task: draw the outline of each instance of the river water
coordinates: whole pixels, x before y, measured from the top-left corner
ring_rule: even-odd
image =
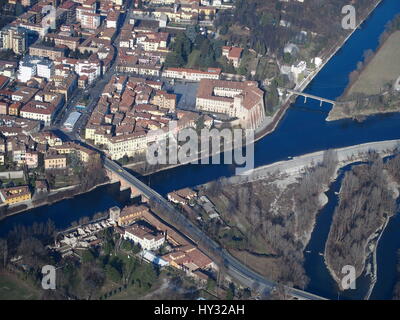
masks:
[[[346,166],[340,169],[338,177],[331,185],[329,190],[326,194],[328,198],[328,203],[318,214],[316,224],[309,243],[305,250],[305,261],[304,265],[306,273],[309,277],[310,281],[306,289],[307,291],[312,292],[329,299],[363,299],[368,291],[370,283],[370,278],[364,274],[356,279],[356,290],[347,290],[343,292],[339,291],[336,283],[331,276],[325,264],[323,255],[326,243],[329,233],[334,211],[339,201],[339,196],[338,196],[345,173],[350,170],[355,165],[361,164],[358,162]]]
[[[306,104],[300,96],[287,112],[275,131],[257,142],[255,146],[255,167],[264,165],[299,155],[324,149],[343,147],[362,143],[400,138],[400,113],[372,116],[362,123],[357,123],[350,120],[328,122],[324,121],[331,107],[325,103],[321,108],[318,102],[308,99]],[[363,60],[363,53],[369,49],[376,50],[380,35],[384,30],[385,26],[400,10],[400,0],[384,0],[362,26],[337,53],[306,88],[305,92],[334,100],[342,94],[348,83],[348,74],[356,68],[358,62]],[[30,225],[34,222],[53,220],[58,228],[64,228],[83,216],[92,216],[95,212],[103,211],[114,205],[124,205],[129,201],[127,195],[120,195],[114,186],[102,186],[89,193],[48,206],[35,209],[0,221],[0,236],[4,236],[16,224]],[[330,298],[337,298],[337,290],[324,265],[318,262],[313,253],[323,251],[335,204],[334,190],[340,187],[340,182],[335,182],[327,195],[332,201],[320,213],[315,230],[309,244],[314,249],[311,254],[306,254],[306,271],[311,280],[308,291]],[[199,185],[221,177],[228,177],[235,174],[235,167],[231,165],[196,165],[190,164],[154,174],[142,180],[162,194],[181,188]],[[395,252],[400,246],[400,219],[398,214],[390,221],[378,247],[378,281],[370,298],[377,299],[390,299],[395,277]],[[344,298],[360,298],[362,293],[345,293]]]

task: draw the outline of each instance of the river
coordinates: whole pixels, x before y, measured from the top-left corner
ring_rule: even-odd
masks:
[[[294,156],[330,148],[336,148],[374,141],[400,139],[400,113],[372,116],[362,123],[346,120],[330,122],[324,121],[331,107],[325,103],[321,108],[318,102],[308,99],[306,104],[300,96],[287,112],[275,131],[257,142],[255,146],[255,167],[265,165]],[[400,10],[400,0],[384,0],[361,27],[338,52],[306,88],[305,92],[333,100],[342,94],[348,83],[348,74],[356,68],[358,62],[363,60],[363,53],[369,49],[375,50],[378,46],[380,34],[384,31],[385,26]],[[30,225],[35,221],[45,221],[51,218],[55,223],[57,228],[63,228],[83,216],[92,216],[95,212],[103,211],[114,205],[125,205],[129,197],[119,195],[114,186],[103,186],[89,193],[51,205],[31,210],[8,218],[0,222],[0,236],[4,235],[16,224]],[[236,168],[232,165],[195,165],[191,164],[156,173],[142,179],[162,195],[180,188],[199,185],[221,177],[233,176]],[[400,224],[400,215],[396,215],[390,222],[378,246],[378,280],[371,297],[377,299],[390,298],[395,275],[393,267],[396,259],[395,252],[400,246],[400,239],[398,235]],[[335,298],[337,293],[328,274],[319,279],[322,270],[308,269],[307,265],[313,260],[306,260],[306,266],[311,282],[308,289],[312,292],[330,298]],[[318,221],[318,226],[309,243],[319,243],[320,248],[324,247],[326,239],[316,240],[317,235],[329,229],[331,219],[327,218]],[[314,286],[318,278],[324,286]],[[334,202],[328,204],[325,210],[332,209]],[[351,295],[347,298],[358,298],[357,294]],[[320,217],[330,216],[321,212]],[[330,192],[339,186],[334,184]]]
[[[306,273],[310,277],[310,282],[305,290],[314,293],[329,299],[363,299],[368,291],[370,280],[365,274],[361,275],[356,281],[356,289],[340,292],[336,283],[331,276],[325,264],[324,257],[319,253],[324,253],[326,243],[329,233],[334,211],[338,203],[339,199],[338,193],[340,190],[342,181],[346,172],[350,170],[354,165],[361,164],[358,162],[346,166],[340,169],[338,177],[331,185],[329,190],[326,194],[328,198],[328,203],[318,214],[316,224],[309,243],[305,250],[305,261],[304,265]]]

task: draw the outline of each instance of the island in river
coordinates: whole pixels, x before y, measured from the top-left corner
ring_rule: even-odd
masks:
[[[376,261],[374,257],[378,241],[388,221],[396,212],[396,200],[399,194],[398,188],[399,178],[398,170],[400,163],[400,156],[398,155],[384,162],[382,158],[374,153],[369,153],[366,163],[355,165],[344,176],[339,194],[339,202],[335,209],[331,226],[325,249],[325,262],[331,275],[342,291],[348,289],[342,287],[342,279],[348,266],[354,267],[357,279],[366,270],[371,277],[370,293],[376,280],[376,266],[367,262],[368,258],[373,257],[372,261]]]
[[[365,144],[323,152],[318,152],[297,157],[292,160],[279,162],[258,168],[246,176],[235,176],[228,179],[221,179],[199,187],[199,197],[191,203],[192,208],[183,205],[183,212],[233,255],[240,260],[264,276],[277,282],[303,287],[307,286],[308,278],[304,271],[304,252],[315,226],[316,216],[327,203],[325,193],[333,180],[337,177],[339,168],[352,163],[368,159],[369,150],[374,150],[384,156],[392,153],[387,150],[396,150],[399,140],[392,140]]]

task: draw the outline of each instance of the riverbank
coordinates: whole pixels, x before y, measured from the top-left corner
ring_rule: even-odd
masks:
[[[372,244],[374,245],[373,249],[371,253],[372,257],[371,265],[372,271],[370,271],[370,275],[371,281],[367,294],[365,296],[365,300],[369,300],[376,283],[378,279],[377,272],[378,268],[377,261],[377,250],[379,243],[380,239],[381,239],[384,232],[385,231],[391,217],[387,218],[383,226],[379,231],[379,235],[375,242]]]
[[[385,156],[390,155],[397,146],[400,140],[377,142],[337,149],[332,152],[336,151],[338,162],[319,188],[318,193],[312,200],[306,201],[310,204],[306,208],[298,207],[296,201],[292,203],[290,195],[294,187],[299,194],[305,194],[294,184],[301,183],[304,171],[313,172],[324,158],[324,152],[317,152],[300,156],[294,159],[275,163],[255,169],[253,173],[246,176],[236,176],[220,179],[217,184],[210,182],[196,187],[203,195],[203,191],[215,206],[223,221],[234,231],[237,227],[245,235],[253,228],[261,223],[257,219],[257,207],[263,207],[263,215],[261,219],[265,219],[268,226],[268,215],[275,211],[276,219],[282,219],[283,226],[288,223],[284,228],[293,231],[293,237],[301,242],[304,252],[316,227],[316,221],[319,213],[328,203],[327,193],[330,189],[332,184],[337,178],[341,169],[349,164],[359,162],[366,159],[369,151],[374,150]],[[280,264],[282,257],[273,257],[269,254],[274,252],[274,247],[270,248],[269,243],[276,243],[273,238],[265,237],[265,244],[261,241],[263,228],[257,232],[251,231],[250,234],[258,234],[252,240],[251,252],[243,252],[236,255],[243,263],[256,270],[265,274],[262,270],[267,267],[271,271],[266,273],[270,279],[276,279],[283,268]],[[289,228],[290,222],[286,212],[294,212],[296,221],[301,228],[299,230],[295,225]],[[266,189],[270,190],[256,207],[246,201],[247,197],[251,198],[254,205]],[[238,200],[239,212],[246,212],[245,216],[231,210],[229,204]],[[273,226],[267,229],[274,234],[279,234]],[[247,210],[243,211],[241,206],[245,206]],[[272,201],[271,197],[280,201]],[[218,190],[223,190],[220,196]],[[303,223],[306,216],[307,223]],[[323,176],[317,173],[318,178]],[[308,189],[314,194],[314,190]],[[266,252],[270,256],[265,256]],[[307,215],[302,214],[306,211]]]
[[[385,219],[385,221],[375,232],[371,234],[365,245],[364,252],[364,265],[362,271],[360,275],[356,276],[357,280],[363,273],[370,278],[370,282],[368,288],[368,290],[364,296],[364,300],[369,300],[378,279],[377,274],[377,249],[380,240],[386,228],[391,217]],[[327,259],[326,245],[325,250],[323,256],[324,263],[330,275],[337,285],[342,291],[341,283],[342,279],[337,276],[336,273],[328,262]],[[368,270],[369,265],[371,269]],[[367,267],[367,270],[364,269]]]
[[[322,57],[323,62],[313,71],[296,86],[293,90],[303,92],[319,73],[348,41],[352,36],[368,18],[383,0],[378,0],[367,13],[359,22],[356,28],[349,33],[344,39],[339,40],[338,43],[324,53]],[[254,143],[273,133],[276,129],[294,101],[295,95],[289,94],[284,100],[281,105],[272,117],[267,117],[264,125],[262,124],[256,129]],[[143,167],[146,161],[142,161],[138,163],[124,165],[124,167],[133,171],[143,176],[148,176],[160,172],[168,170],[189,164],[191,161],[175,164],[162,166],[155,169],[146,171]],[[196,160],[200,162],[201,158],[200,156]]]
[[[370,162],[352,166],[350,171],[345,175],[338,193],[339,197],[336,207],[332,208],[333,212],[333,217],[324,251],[324,264],[340,290],[344,290],[341,284],[343,275],[341,271],[346,264],[355,267],[357,279],[363,276],[364,283],[368,285],[363,293],[363,298],[368,299],[377,280],[376,250],[380,239],[385,230],[389,220],[395,213],[395,206],[399,193],[397,185],[393,181],[389,171],[393,171],[393,165],[384,165],[383,156]]]
[[[400,49],[400,30],[391,33],[383,43],[382,42],[373,55],[366,58],[362,67],[352,72],[350,83],[340,99],[344,101],[336,104],[331,110],[326,120],[333,121],[343,119],[358,119],[377,114],[391,113],[400,111],[400,93],[397,95],[395,90],[387,88],[388,83],[394,83],[400,74],[400,65],[398,62],[398,53]]]
[[[74,193],[74,189],[78,188],[80,186],[70,186],[61,189],[63,190],[52,191],[46,196],[48,197],[55,196],[66,191],[72,191],[70,193],[63,195],[55,200],[46,200],[37,204],[33,204],[32,200],[29,205],[26,207],[0,217],[0,221],[5,219],[16,215],[25,213],[27,211],[54,204],[64,200],[71,199],[75,197],[92,191],[99,187],[113,184],[114,182],[108,181],[103,183],[98,184],[87,190]]]

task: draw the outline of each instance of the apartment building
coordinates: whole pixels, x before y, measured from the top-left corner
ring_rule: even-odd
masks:
[[[47,153],[44,158],[44,162],[45,170],[60,169],[65,169],[67,166],[67,159],[66,155],[60,155],[56,153],[52,152],[48,153]]]
[[[164,109],[168,109],[171,112],[175,111],[176,107],[176,95],[167,93],[166,91],[158,90],[153,97],[151,101],[152,104]]]
[[[21,117],[36,120],[43,121],[46,126],[50,125],[54,115],[55,110],[55,106],[53,104],[44,102],[36,101],[31,101],[22,107],[20,114]]]
[[[18,102],[16,102],[9,105],[8,111],[8,115],[14,116],[18,116],[20,115],[20,111],[22,107],[22,103]]]
[[[36,33],[41,37],[43,37],[48,33],[49,27],[48,25],[43,25],[40,23],[39,23],[20,22],[19,21],[19,26],[34,32]]]
[[[77,37],[66,36],[58,34],[48,34],[45,36],[45,40],[49,40],[54,41],[55,45],[58,46],[65,46],[69,48],[71,50],[75,50],[79,47],[80,41],[81,38]]]
[[[12,93],[11,98],[13,101],[17,102],[26,103],[32,99],[36,94],[39,90],[39,89],[28,87],[20,86],[17,90]],[[17,115],[19,114],[14,114],[8,113],[11,115]],[[9,110],[11,107],[10,105],[10,107]]]
[[[59,93],[64,95],[66,101],[68,100],[77,86],[77,82],[78,76],[73,73],[69,72],[62,76],[53,76],[47,85],[45,89],[50,92]]]
[[[18,80],[22,82],[28,82],[31,78],[36,76],[45,78],[49,80],[54,72],[54,65],[52,61],[45,58],[35,56],[25,55],[23,59],[20,61],[18,71]]]
[[[14,204],[25,201],[31,199],[31,193],[28,186],[17,186],[19,187],[6,188],[0,189],[0,197],[3,203],[8,204]]]
[[[29,168],[37,168],[38,164],[38,159],[39,155],[37,151],[27,151],[25,154],[25,163],[28,167]]]
[[[104,140],[104,144],[107,146],[109,155],[110,155],[111,159],[115,160],[123,158],[125,155],[131,157],[141,152],[145,151],[148,145],[148,137],[144,131],[142,132],[137,132],[127,135],[109,137]]]
[[[163,32],[156,32],[152,33],[144,33],[136,35],[136,40],[137,44],[141,46],[145,51],[156,51],[160,50],[167,51],[167,49],[169,38],[169,33]]]
[[[32,77],[36,76],[37,72],[37,63],[42,60],[40,58],[27,55],[20,61],[18,71],[18,80],[22,82],[28,82]]]
[[[141,59],[137,56],[133,55],[125,55],[120,53],[118,61],[117,70],[120,72],[133,73],[142,75],[146,75],[159,77],[161,74],[161,65],[156,62],[158,61],[153,61],[150,59]]]
[[[40,43],[35,43],[29,47],[29,54],[32,56],[44,57],[48,58],[52,60],[56,60],[57,58],[61,58],[65,56],[65,49],[57,47],[53,47],[41,45]]]
[[[100,26],[101,22],[101,18],[100,14],[95,13],[90,11],[91,10],[78,10],[80,8],[77,8],[77,20],[81,23],[82,28],[87,29],[92,29],[92,30],[96,29]]]
[[[128,225],[138,220],[145,214],[149,211],[148,207],[147,207],[143,205],[138,205],[140,206],[127,206],[122,209],[119,214],[115,217],[118,224],[120,226]]]
[[[75,65],[75,72],[80,76],[87,76],[88,80],[88,83],[91,84],[101,75],[101,62],[98,60],[79,60]]]
[[[26,52],[28,47],[27,42],[27,33],[25,29],[19,27],[13,26],[3,28],[0,32],[0,49],[8,49],[13,50],[14,53],[19,54],[23,54]]]
[[[118,27],[118,23],[120,18],[120,13],[117,11],[116,11],[113,10],[108,12],[106,20],[106,27],[109,28],[116,28]]]
[[[80,160],[85,163],[87,163],[90,159],[94,159],[100,155],[96,152],[92,150],[75,143],[71,142],[66,142],[61,145],[55,146],[52,149],[56,151],[59,154],[75,154],[78,158]]]

